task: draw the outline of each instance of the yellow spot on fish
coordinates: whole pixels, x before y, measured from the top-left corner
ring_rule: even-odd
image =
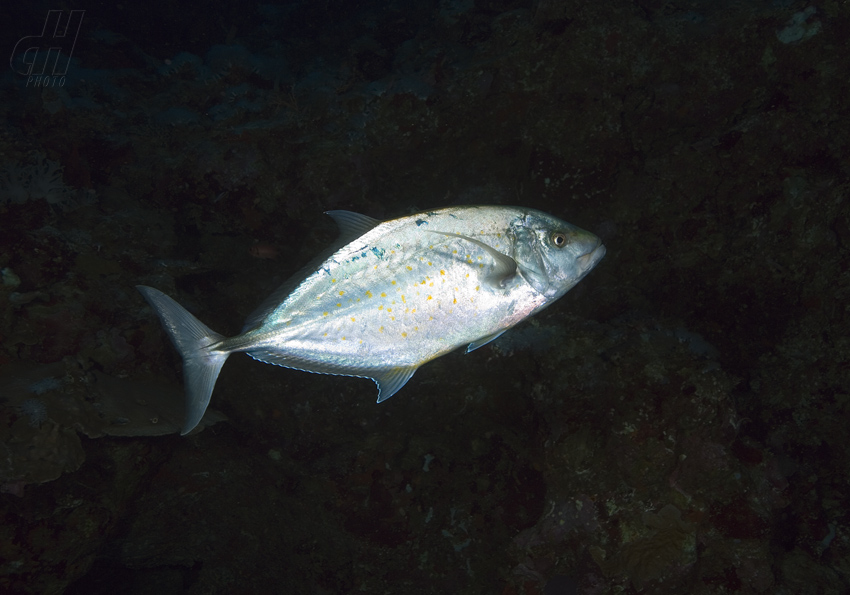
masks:
[[[457,254],[457,250],[456,249],[452,251],[452,254]]]
[[[432,298],[432,296],[430,295],[428,295],[427,300],[431,300]]]
[[[342,304],[341,303],[337,303],[336,305],[337,307],[341,307]]]
[[[340,291],[339,294],[340,296],[344,295],[345,292],[344,291]]]
[[[402,332],[401,334],[403,338],[406,338],[407,337],[407,333],[406,332]]]
[[[346,338],[344,335],[342,338],[343,341],[347,339]]]
[[[379,332],[383,333],[384,332],[384,328],[382,325],[379,329]]]
[[[407,270],[412,271],[412,266],[411,268],[408,264],[408,266],[406,266]]]
[[[329,313],[326,310],[324,313],[323,311],[323,316],[328,316]]]
[[[406,300],[404,295],[402,293],[401,298],[403,303],[406,303]]]
[[[379,307],[378,305],[378,310],[382,310],[384,309],[384,305],[382,303]]]
[[[445,270],[442,270],[441,268],[440,273],[441,275],[445,275]]]
[[[481,290],[480,289],[480,286],[476,286],[475,289],[477,291]]]
[[[387,308],[387,312],[392,312],[392,308]]]
[[[356,321],[354,317],[351,317],[351,321],[353,322],[357,322]]]
[[[480,265],[479,263],[479,268],[484,268],[482,267],[484,266],[482,262]]]
[[[333,283],[336,283],[336,279],[331,279],[332,284]]]
[[[427,262],[428,266],[432,266],[432,262],[428,262],[428,264]]]
[[[383,291],[380,295],[382,296],[380,297],[387,297],[387,294],[384,292]]]
[[[392,285],[395,285],[396,283],[395,279],[394,281],[393,279],[391,282]]]
[[[456,304],[457,302],[456,296],[453,300],[453,304]]]

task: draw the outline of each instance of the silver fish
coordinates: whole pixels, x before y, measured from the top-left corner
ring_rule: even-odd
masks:
[[[243,352],[262,362],[317,373],[370,378],[379,386],[378,403],[398,392],[421,365],[467,343],[467,353],[490,342],[510,328],[554,302],[581,280],[604,257],[605,249],[598,237],[545,213],[527,208],[495,206],[462,206],[424,212],[383,222],[348,211],[328,211],[341,230],[340,240],[267,298],[248,319],[240,335],[226,338],[209,329],[171,298],[154,288],[136,286],[157,314],[183,359],[187,409],[182,435],[196,427],[207,408],[219,371],[230,353]]]

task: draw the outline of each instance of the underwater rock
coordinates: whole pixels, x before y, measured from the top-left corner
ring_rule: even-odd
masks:
[[[0,463],[0,491],[23,496],[23,485],[46,483],[79,468],[85,457],[79,434],[92,438],[107,436],[159,436],[178,432],[182,422],[182,394],[179,388],[146,379],[119,379],[98,371],[86,373],[70,357],[62,362],[38,366],[9,366],[0,377],[0,446],[4,454]],[[226,418],[213,410],[204,417],[201,425],[209,425]]]
[[[681,519],[681,511],[673,505],[667,504],[658,513],[646,512],[642,515],[642,522],[652,532],[623,545],[620,551],[610,558],[606,557],[604,550],[597,547],[590,548],[591,555],[606,575],[622,574],[628,576],[635,588],[640,589],[648,581],[662,578],[672,565],[683,560],[688,552],[695,554],[695,526]]]

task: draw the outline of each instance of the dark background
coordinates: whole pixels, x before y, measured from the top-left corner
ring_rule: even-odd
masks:
[[[845,2],[460,0],[418,2],[309,0],[285,3],[47,3],[5,8],[0,24],[5,56],[23,36],[39,35],[48,9],[86,9],[67,76],[44,87],[7,68],[0,79],[0,440],[0,591],[40,593],[707,593],[840,593],[848,591],[848,322],[850,9]],[[181,362],[134,285],[141,283],[163,289],[219,333],[236,334],[253,307],[335,237],[325,209],[348,209],[381,219],[456,204],[516,204],[538,208],[600,235],[609,250],[601,264],[558,304],[469,356],[457,352],[424,366],[399,395],[378,406],[370,381],[305,374],[233,357],[222,370],[205,431],[185,438],[174,435],[182,419]]]

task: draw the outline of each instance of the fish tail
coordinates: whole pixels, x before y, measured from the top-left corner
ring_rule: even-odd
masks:
[[[209,348],[225,338],[207,327],[170,297],[158,290],[150,287],[139,285],[136,287],[156,313],[183,360],[184,381],[186,394],[186,416],[181,435],[185,435],[195,428],[203,417],[208,405],[219,373],[230,352]]]

